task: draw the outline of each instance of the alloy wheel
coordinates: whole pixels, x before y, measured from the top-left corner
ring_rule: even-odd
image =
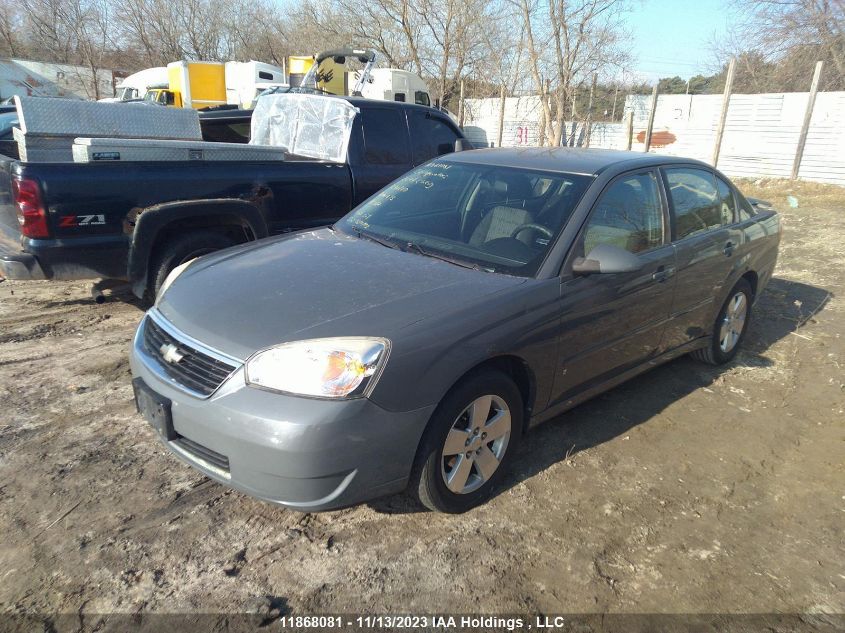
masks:
[[[737,292],[727,304],[724,317],[720,328],[719,339],[719,345],[722,352],[727,353],[731,352],[737,344],[741,336],[744,329],[748,310],[748,300],[744,292]]]
[[[441,458],[441,474],[448,489],[457,494],[468,494],[478,489],[491,478],[498,468],[506,452],[511,432],[511,413],[506,403],[501,397],[494,395],[484,395],[472,401],[455,420],[445,440]]]

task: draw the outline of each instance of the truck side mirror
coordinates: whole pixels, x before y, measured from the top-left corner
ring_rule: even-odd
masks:
[[[456,139],[454,146],[454,151],[457,152],[465,151],[473,149],[471,142],[467,139],[463,138],[458,138],[460,139]]]

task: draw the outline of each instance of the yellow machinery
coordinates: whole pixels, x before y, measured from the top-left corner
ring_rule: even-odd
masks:
[[[348,87],[345,63],[339,63],[329,56],[328,58],[320,60],[317,75],[317,88],[334,95],[346,95]],[[288,81],[292,87],[299,87],[307,74],[315,64],[315,56],[289,56],[288,61]]]

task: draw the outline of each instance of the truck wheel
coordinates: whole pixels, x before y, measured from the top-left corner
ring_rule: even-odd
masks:
[[[713,365],[725,364],[734,358],[745,336],[750,319],[753,296],[750,284],[744,279],[740,279],[730,292],[718,315],[714,325],[710,344],[706,347],[692,352],[692,356],[702,362]]]
[[[519,390],[510,378],[496,371],[483,371],[461,382],[444,397],[431,419],[422,440],[410,481],[409,490],[430,510],[450,513],[464,512],[486,500],[506,472],[522,434],[523,416],[523,403]]]
[[[173,269],[181,264],[206,254],[232,246],[235,242],[225,235],[211,231],[198,231],[174,238],[163,243],[157,248],[151,261],[148,277],[148,289],[151,296],[155,297],[168,275]]]

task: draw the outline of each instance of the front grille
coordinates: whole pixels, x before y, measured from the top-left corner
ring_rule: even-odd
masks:
[[[144,345],[148,354],[156,360],[167,375],[180,385],[196,393],[206,396],[211,395],[237,367],[206,354],[173,337],[152,319],[148,318],[145,325],[144,338]],[[173,345],[177,354],[170,354],[170,360],[166,360],[162,349]],[[182,356],[177,361],[174,356]]]
[[[189,454],[225,472],[229,473],[229,461],[227,457],[184,437],[180,436],[172,442]]]

